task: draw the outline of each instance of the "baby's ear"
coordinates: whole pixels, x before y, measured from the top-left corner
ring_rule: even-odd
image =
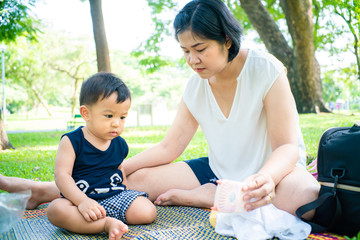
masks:
[[[81,105],[80,108],[80,113],[83,119],[86,121],[90,118],[90,116],[89,112],[90,112],[89,108],[85,105]]]

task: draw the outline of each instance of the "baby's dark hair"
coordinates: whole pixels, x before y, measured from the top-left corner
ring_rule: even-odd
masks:
[[[220,0],[192,0],[184,6],[182,10],[176,15],[174,22],[175,37],[178,42],[178,35],[187,30],[191,30],[194,34],[207,39],[215,40],[221,44],[225,43],[228,37],[232,42],[229,52],[228,61],[232,61],[237,55],[240,49],[241,43],[242,30],[237,20],[233,16],[225,4]]]
[[[117,92],[118,96],[117,97],[117,103],[121,103],[127,100],[127,99],[131,99],[131,95],[129,90],[125,83],[121,79],[115,75],[111,73],[107,72],[100,72],[93,75],[83,82],[81,88],[79,102],[80,100],[80,105],[88,105],[90,106],[94,104],[99,100],[102,100],[110,96],[112,93]]]

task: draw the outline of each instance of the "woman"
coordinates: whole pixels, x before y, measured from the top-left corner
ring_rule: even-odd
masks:
[[[271,202],[279,208],[293,214],[299,206],[317,197],[319,187],[316,181],[305,169],[305,150],[298,122],[298,117],[284,67],[279,61],[269,54],[240,48],[241,30],[237,22],[223,3],[219,0],[195,0],[188,3],[177,15],[174,22],[175,36],[184,52],[184,56],[188,64],[198,74],[189,81],[174,121],[168,133],[161,143],[126,161],[125,170],[129,175],[130,188],[147,191],[158,205],[187,205],[201,207],[212,207],[216,188],[214,179],[223,178],[245,182],[247,191],[244,197],[246,201],[245,208],[251,210]],[[169,164],[183,153],[195,133],[200,124],[209,145],[209,157]],[[250,202],[254,198],[258,200]]]
[[[174,22],[175,34],[188,64],[197,74],[190,79],[179,106],[178,112],[170,129],[162,142],[124,162],[125,171],[128,176],[128,188],[149,193],[149,198],[159,205],[182,205],[198,207],[211,207],[214,202],[217,179],[228,179],[245,182],[244,192],[245,207],[248,211],[272,203],[277,207],[294,215],[298,207],[317,198],[319,187],[316,181],[305,169],[305,150],[298,122],[298,117],[293,97],[287,80],[285,67],[271,55],[267,53],[240,48],[242,29],[221,0],[192,0],[177,15]],[[209,145],[209,156],[182,162],[171,163],[182,154],[197,130],[199,124]],[[304,218],[311,219],[314,212],[309,212]],[[52,186],[48,191],[56,193]]]

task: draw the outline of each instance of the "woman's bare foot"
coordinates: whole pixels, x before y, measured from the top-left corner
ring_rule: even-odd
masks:
[[[20,178],[14,177],[10,177],[4,176],[0,174],[0,189],[6,191],[10,193],[14,192],[18,192],[27,190],[31,190],[32,194],[27,204],[26,209],[32,209],[36,208],[39,204],[52,201],[53,200],[60,197],[60,193],[55,183],[56,182],[39,182],[27,179]]]
[[[122,236],[122,235],[128,231],[128,226],[121,221],[117,219],[110,217],[106,217],[105,227],[105,231],[108,232],[109,236],[109,240],[119,240]]]
[[[154,203],[157,205],[163,206],[174,205],[188,205],[185,203],[189,201],[186,198],[186,196],[189,191],[190,190],[172,189],[171,189],[166,192],[158,196]]]
[[[216,185],[212,184],[213,183],[208,183],[194,189],[189,190],[175,189],[171,189],[164,193],[158,196],[154,203],[157,205],[165,206],[169,205],[186,206],[209,208],[213,206],[215,197]]]

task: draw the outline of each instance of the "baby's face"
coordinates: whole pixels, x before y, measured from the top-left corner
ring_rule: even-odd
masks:
[[[123,102],[117,103],[117,93],[115,92],[107,98],[100,100],[95,104],[89,107],[90,116],[87,122],[87,126],[90,131],[99,138],[106,140],[111,140],[121,134],[124,128],[126,118],[131,104],[130,97]]]

